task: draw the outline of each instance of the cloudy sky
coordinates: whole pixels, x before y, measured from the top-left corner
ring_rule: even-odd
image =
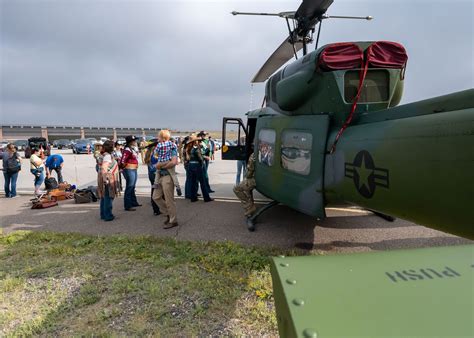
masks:
[[[302,1],[188,1],[130,0],[126,1],[98,0],[0,0],[0,115],[2,124],[25,123],[64,125],[164,127],[179,129],[220,129],[222,116],[243,116],[250,107],[258,107],[263,97],[263,85],[250,86],[250,80],[265,60],[281,42],[287,33],[285,21],[277,18],[255,17],[234,17],[229,14],[232,10],[249,11],[278,11],[295,10]],[[407,49],[409,58],[403,103],[474,87],[473,40],[473,0],[336,0],[327,13],[335,15],[373,15],[374,21],[330,20],[323,24],[321,43],[364,40],[389,40],[401,42]]]

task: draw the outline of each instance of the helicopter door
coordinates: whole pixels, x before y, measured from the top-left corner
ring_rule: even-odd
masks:
[[[246,160],[246,148],[247,130],[241,118],[224,118],[223,121],[222,146],[222,160]]]
[[[266,116],[258,118],[255,137],[256,143],[256,158],[255,169],[256,187],[259,192],[272,199],[304,213],[321,219],[325,218],[323,188],[323,182],[325,151],[329,122],[329,117],[325,115],[305,115],[303,116]]]

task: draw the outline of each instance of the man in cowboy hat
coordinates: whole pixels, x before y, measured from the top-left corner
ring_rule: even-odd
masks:
[[[208,170],[211,153],[210,155],[211,150],[209,144],[209,140],[207,139],[208,133],[204,131],[200,131],[197,136],[202,140],[201,145],[201,150],[204,161],[203,166],[204,176],[206,188],[210,194],[211,193],[215,192],[211,189],[209,182]]]

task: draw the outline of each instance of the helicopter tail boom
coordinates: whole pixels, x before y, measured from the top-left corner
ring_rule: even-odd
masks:
[[[474,152],[472,139],[474,134],[474,105],[472,101],[474,89],[455,94],[458,103],[466,102],[463,109],[449,110],[427,114],[418,102],[395,108],[408,114],[411,109],[414,116],[355,125],[349,127],[338,145],[338,149],[334,154],[326,156],[324,187],[326,203],[346,202],[412,221],[429,227],[469,238],[474,240],[474,230],[472,223],[474,212],[472,205],[474,198]],[[328,146],[335,137],[334,131],[329,137]],[[449,108],[449,103],[445,102],[444,106]],[[416,111],[420,111],[421,115],[416,115]],[[379,115],[385,114],[380,110]],[[464,96],[463,100],[458,96]]]

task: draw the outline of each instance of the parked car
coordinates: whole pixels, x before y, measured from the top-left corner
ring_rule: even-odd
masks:
[[[220,139],[214,139],[214,143],[216,148],[216,151],[220,150],[222,146],[222,143]]]
[[[41,148],[44,150],[44,154],[45,156],[49,156],[51,152],[51,148],[48,142],[45,138],[41,137],[34,137],[28,139],[28,144],[24,151],[25,151],[25,158],[30,158],[31,154],[31,149],[34,148]]]
[[[94,146],[93,145],[89,139],[80,139],[73,145],[72,149],[74,154],[88,153],[88,147],[89,145],[89,150],[92,154]]]
[[[61,139],[56,141],[55,140],[57,149],[71,149],[72,147],[72,142],[70,140],[66,139]]]
[[[28,145],[28,140],[16,140],[18,141],[14,141],[13,143],[19,152],[20,151],[24,151]]]
[[[92,146],[93,146],[98,143],[97,139],[93,138],[88,138],[85,140],[88,140]]]

